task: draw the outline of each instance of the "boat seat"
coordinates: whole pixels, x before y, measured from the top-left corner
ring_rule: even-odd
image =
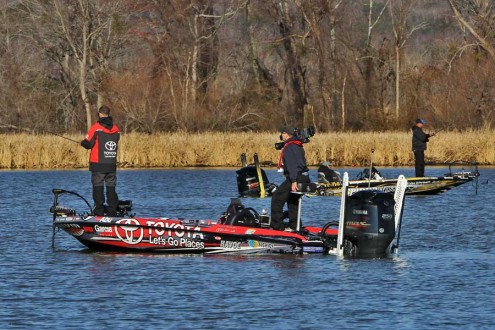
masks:
[[[318,172],[318,183],[329,183],[329,182],[326,177],[324,173],[322,172]]]

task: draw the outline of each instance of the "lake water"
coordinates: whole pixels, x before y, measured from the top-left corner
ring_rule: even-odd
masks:
[[[52,218],[48,211],[52,200],[51,188],[61,188],[79,192],[91,201],[90,173],[86,171],[0,171],[1,258],[0,265],[0,329],[139,329],[491,329],[495,328],[495,168],[482,168],[477,193],[474,184],[469,183],[437,196],[407,196],[406,200],[399,255],[382,260],[346,260],[332,256],[310,255],[229,256],[123,254],[90,252],[77,241],[62,231],[56,235],[55,249],[51,248]],[[120,199],[132,199],[136,214],[149,216],[170,216],[217,219],[237,193],[235,169],[197,169],[193,170],[123,170],[118,172],[118,191]],[[321,225],[338,218],[340,197],[314,197],[303,199],[303,224]],[[270,199],[242,199],[246,206],[269,210]],[[411,168],[380,169],[385,176],[414,175]],[[281,184],[282,178],[275,170],[267,170],[270,181]],[[440,175],[446,172],[446,168],[427,168],[427,174]],[[351,180],[359,170],[350,168],[349,173]],[[314,168],[311,175],[316,180]]]

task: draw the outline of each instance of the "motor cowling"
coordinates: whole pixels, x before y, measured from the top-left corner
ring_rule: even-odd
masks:
[[[251,197],[260,197],[260,179],[258,176],[257,170],[255,166],[246,166],[236,171],[237,177],[237,181],[238,191],[240,196]],[[269,186],[269,181],[267,176],[263,169],[260,170],[265,189]]]
[[[385,192],[369,190],[356,192],[348,198],[346,204],[346,210],[344,224],[344,237],[347,241],[346,249],[347,254],[351,256],[364,257],[381,257],[386,255],[388,246],[395,237],[395,216],[394,207],[395,203],[393,195]]]

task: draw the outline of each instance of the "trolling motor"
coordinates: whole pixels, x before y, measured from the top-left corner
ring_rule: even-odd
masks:
[[[94,215],[93,208],[88,201],[84,197],[79,194],[75,192],[57,188],[51,190],[54,195],[53,203],[49,210],[52,215],[53,213],[52,230],[52,248],[54,247],[54,243],[56,231],[56,227],[54,223],[57,217],[70,217],[77,215],[76,209],[68,207],[59,205],[59,196],[66,194],[75,196],[82,200],[89,208],[89,212],[85,214],[90,216]],[[132,200],[119,200],[117,210],[118,216],[125,216],[134,217],[129,213],[132,209]]]
[[[84,197],[79,194],[75,192],[57,188],[51,190],[54,195],[54,200],[53,204],[50,208],[50,213],[53,213],[54,221],[57,216],[76,216],[76,210],[72,208],[66,207],[58,204],[59,196],[64,194],[68,194],[73,195],[81,199],[88,206],[89,210],[88,215],[94,215],[93,208],[90,204]],[[117,208],[118,216],[129,216],[130,211],[132,211],[132,200],[119,200]]]

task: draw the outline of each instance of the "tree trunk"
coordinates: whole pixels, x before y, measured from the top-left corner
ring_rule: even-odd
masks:
[[[286,0],[279,0],[280,20],[279,26],[280,30],[280,34],[282,35],[284,48],[286,52],[286,65],[289,77],[292,95],[292,103],[288,112],[288,116],[291,120],[292,124],[296,126],[301,126],[304,122],[304,107],[307,103],[305,80],[305,75],[300,62],[300,59],[295,48],[292,37],[291,24],[287,6]]]
[[[397,121],[399,119],[400,103],[400,76],[401,58],[400,54],[401,52],[401,48],[397,45],[395,46],[396,60],[396,71],[395,92],[395,113]]]

